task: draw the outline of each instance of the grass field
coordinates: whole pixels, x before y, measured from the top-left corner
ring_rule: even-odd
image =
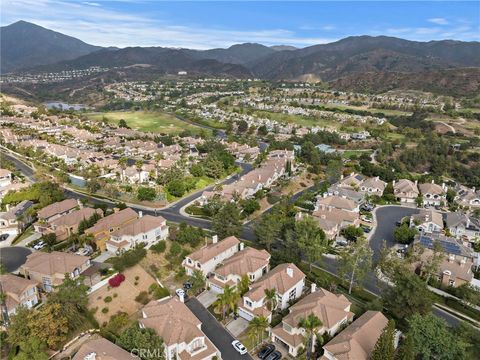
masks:
[[[121,119],[125,120],[128,126],[134,129],[146,132],[150,132],[166,134],[177,134],[185,130],[189,130],[194,134],[198,134],[201,130],[201,128],[178,119],[174,116],[166,113],[158,112],[134,111],[128,111],[126,112],[120,111],[115,112],[95,113],[88,114],[88,118],[99,121],[105,119],[110,123],[117,124]]]
[[[358,156],[360,156],[364,154],[370,155],[374,152],[372,151],[374,150],[368,149],[364,150],[347,150],[341,153],[344,158],[350,158],[355,155]]]
[[[258,117],[269,118],[269,119],[285,123],[294,123],[303,126],[313,127],[318,126],[339,127],[341,124],[333,120],[317,119],[303,116],[299,115],[293,115],[260,110],[257,110],[253,113]]]

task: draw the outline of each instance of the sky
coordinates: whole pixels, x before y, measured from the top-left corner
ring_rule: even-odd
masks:
[[[254,42],[270,45],[290,45],[301,47],[332,42],[348,36],[359,35],[385,35],[420,41],[450,39],[468,41],[480,41],[480,1],[406,1],[375,1],[371,2],[355,1],[315,1],[311,2],[295,1],[216,1],[212,2],[194,1],[117,0],[113,1],[93,0],[89,1],[73,0],[1,0],[0,19],[2,27],[22,19],[80,39],[91,44],[103,46],[157,46],[202,49],[230,46],[237,43]]]

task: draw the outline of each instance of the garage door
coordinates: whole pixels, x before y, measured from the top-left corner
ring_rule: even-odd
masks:
[[[238,311],[239,316],[247,320],[247,321],[251,321],[254,317],[253,315],[248,312],[247,312],[241,308],[239,308]]]
[[[219,286],[215,284],[211,283],[209,283],[210,287],[210,290],[213,292],[218,294],[219,293],[223,293],[223,288],[222,288]]]

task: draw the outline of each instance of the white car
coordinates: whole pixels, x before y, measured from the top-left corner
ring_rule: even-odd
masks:
[[[85,256],[89,255],[89,250],[85,248],[83,248],[79,249],[76,253],[78,255]]]
[[[236,340],[235,339],[232,343],[232,345],[235,349],[238,352],[242,355],[247,353],[248,352],[246,348],[240,341]]]
[[[185,297],[185,291],[182,289],[176,289],[176,295],[179,297]]]
[[[363,220],[363,221],[368,223],[372,223],[372,220],[369,218],[365,216],[361,216],[361,220]]]
[[[41,250],[44,246],[45,248],[45,244],[44,241],[41,241],[39,242],[32,247],[36,250]]]

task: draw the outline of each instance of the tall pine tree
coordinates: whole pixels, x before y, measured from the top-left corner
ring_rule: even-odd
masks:
[[[372,354],[369,360],[394,360],[395,350],[394,344],[395,330],[395,322],[392,320],[390,320],[380,336],[376,343]]]

